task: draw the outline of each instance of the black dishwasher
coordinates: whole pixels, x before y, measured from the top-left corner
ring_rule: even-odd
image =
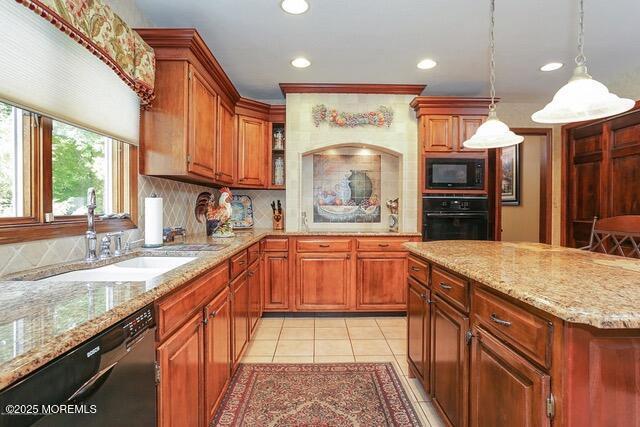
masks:
[[[0,427],[41,426],[106,426],[110,427],[129,426],[156,426],[156,378],[154,333],[155,323],[152,305],[142,309],[71,351],[61,356],[0,393]]]

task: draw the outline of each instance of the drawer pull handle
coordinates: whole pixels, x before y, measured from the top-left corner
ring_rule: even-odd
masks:
[[[215,318],[217,315],[219,310],[217,310],[212,312],[211,312],[209,316],[212,318]]]
[[[417,267],[412,266],[411,269],[412,271],[416,271],[417,272],[421,271],[421,269]]]
[[[390,245],[386,243],[379,243],[378,246],[381,247],[387,247]]]
[[[319,244],[319,246],[323,248],[327,248],[331,246],[328,244]]]
[[[245,260],[241,260],[237,263],[240,265],[245,265],[246,263],[246,261]]]
[[[511,326],[511,322],[504,320],[500,319],[495,313],[492,313],[490,317],[490,319],[494,322],[498,324],[506,327],[510,327]]]
[[[442,282],[440,282],[440,287],[445,290],[449,290],[452,289],[452,286],[446,284]]]

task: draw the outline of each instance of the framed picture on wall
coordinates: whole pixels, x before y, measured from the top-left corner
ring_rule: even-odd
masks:
[[[502,162],[502,205],[520,205],[520,176],[521,144],[516,144],[518,145],[502,148],[501,158]]]

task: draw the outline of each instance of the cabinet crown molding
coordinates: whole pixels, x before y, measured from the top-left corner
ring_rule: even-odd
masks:
[[[368,84],[334,83],[280,83],[279,85],[283,94],[294,93],[332,93],[375,94],[420,95],[425,89],[427,85],[403,84]]]
[[[455,114],[478,115],[488,115],[488,110],[492,99],[484,97],[463,97],[441,96],[418,96],[411,101],[410,105],[416,112],[417,117],[430,114]],[[500,98],[496,98],[497,103]]]

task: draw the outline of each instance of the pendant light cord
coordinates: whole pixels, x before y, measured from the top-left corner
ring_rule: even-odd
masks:
[[[584,0],[579,0],[579,25],[578,48],[578,54],[575,59],[576,65],[580,66],[584,65],[586,61],[586,58],[584,54]]]
[[[490,0],[490,12],[491,16],[490,21],[490,83],[490,91],[491,103],[489,107],[489,111],[495,111],[495,38],[494,34],[495,20],[495,0]]]

